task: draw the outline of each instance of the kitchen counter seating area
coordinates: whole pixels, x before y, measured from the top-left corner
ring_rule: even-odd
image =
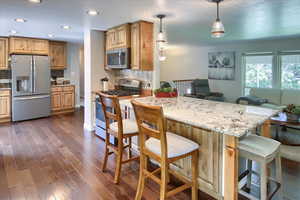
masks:
[[[207,193],[217,199],[226,199],[230,200],[237,199],[238,189],[238,146],[239,140],[256,129],[258,127],[262,126],[262,135],[266,137],[270,137],[270,125],[269,118],[277,113],[277,110],[220,102],[197,99],[187,97],[167,98],[157,98],[150,96],[151,97],[137,98],[136,101],[147,105],[151,105],[162,106],[167,126],[167,130],[192,140],[200,145],[199,156],[199,171],[198,175],[199,189]],[[185,158],[174,163],[170,167],[182,175],[191,178],[191,173],[190,158]],[[130,100],[120,100],[120,105],[123,110],[129,112],[127,116],[133,117],[134,115]],[[137,141],[135,141],[136,148],[138,146]]]

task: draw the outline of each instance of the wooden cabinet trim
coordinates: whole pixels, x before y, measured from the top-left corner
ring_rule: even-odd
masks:
[[[9,48],[8,43],[8,38],[0,38],[0,70],[5,70],[9,69],[8,62],[8,50],[9,52],[8,46]]]
[[[21,37],[10,37],[9,40],[9,54],[25,54],[44,55],[48,55],[49,53],[49,41],[44,39],[31,38]]]
[[[51,109],[53,114],[57,114],[69,112],[73,112],[75,108],[75,86],[73,85],[61,85],[59,86],[53,86],[51,89]]]
[[[154,49],[153,42],[153,23],[143,21],[139,21],[137,22],[132,24],[131,27],[131,61],[132,61],[131,65],[131,69],[136,70],[142,70],[149,71],[153,70],[153,47]]]
[[[0,93],[0,122],[6,122],[10,121],[11,113],[11,99],[10,90],[1,90]]]

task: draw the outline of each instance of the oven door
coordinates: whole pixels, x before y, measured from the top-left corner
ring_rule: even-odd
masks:
[[[105,117],[102,109],[102,105],[99,98],[97,98],[96,101],[96,123],[95,134],[101,138],[105,140],[106,138],[106,128]],[[110,136],[110,143],[114,145],[117,145],[117,140],[114,136]],[[111,122],[112,124],[112,121]]]
[[[107,59],[107,67],[114,69],[123,69],[128,68],[129,64],[129,52],[127,48],[123,48],[125,49],[118,49],[109,51],[108,50],[106,55]]]

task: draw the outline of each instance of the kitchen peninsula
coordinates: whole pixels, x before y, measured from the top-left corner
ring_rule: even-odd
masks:
[[[199,189],[218,199],[237,199],[238,153],[237,147],[239,139],[259,126],[263,125],[263,135],[268,136],[269,118],[277,113],[277,111],[269,109],[246,106],[228,103],[209,101],[185,97],[171,98],[164,98],[147,97],[143,98],[138,98],[135,100],[148,105],[158,105],[163,107],[164,114],[167,121],[167,130],[188,138],[200,144],[199,167]],[[183,159],[174,163],[173,168],[180,173],[188,177],[191,175],[190,168],[190,159]],[[120,106],[129,110],[131,106],[130,100],[120,100]]]

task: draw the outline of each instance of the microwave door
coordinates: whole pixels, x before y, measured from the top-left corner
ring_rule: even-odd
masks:
[[[33,71],[32,56],[28,55],[13,55],[11,58],[12,81],[12,94],[14,97],[18,96],[31,95],[33,91]]]

